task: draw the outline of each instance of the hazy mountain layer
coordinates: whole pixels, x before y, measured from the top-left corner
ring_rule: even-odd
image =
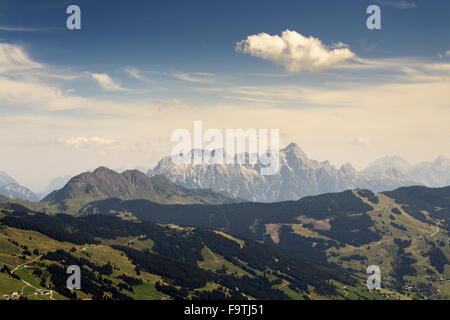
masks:
[[[11,198],[15,198],[30,201],[38,201],[38,196],[28,189],[18,184],[17,181],[7,174],[0,171],[0,195],[5,196]]]
[[[384,174],[389,171],[396,170],[409,180],[415,181],[419,184],[431,187],[442,187],[450,185],[450,160],[444,156],[440,156],[433,162],[423,162],[416,165],[412,165],[399,157],[386,157],[377,160],[366,168],[363,172],[369,175],[372,174],[376,175],[379,174]]]
[[[9,184],[17,184],[17,182],[10,176],[4,172],[0,171],[0,186],[6,185]]]
[[[414,185],[418,183],[410,180],[399,171],[392,170],[377,174],[358,173],[351,164],[347,164],[338,169],[333,166],[327,161],[322,162],[310,159],[296,144],[290,144],[287,148],[280,150],[280,170],[277,174],[270,176],[261,176],[260,165],[217,165],[213,164],[191,165],[178,165],[173,163],[171,157],[166,157],[159,162],[156,167],[148,172],[148,176],[161,175],[167,176],[172,182],[188,188],[207,188],[216,191],[222,191],[250,201],[271,202],[290,200],[297,200],[306,196],[357,188],[365,188],[377,191],[391,190],[403,186]]]

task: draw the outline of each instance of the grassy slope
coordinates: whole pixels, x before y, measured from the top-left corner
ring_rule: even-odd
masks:
[[[134,293],[122,292],[133,298],[141,300],[166,299],[170,298],[154,289],[157,282],[165,283],[164,279],[159,276],[143,272],[138,276],[135,271],[135,267],[125,255],[118,251],[111,248],[112,244],[126,245],[138,249],[150,249],[154,246],[152,240],[142,240],[138,237],[125,237],[112,240],[101,240],[101,244],[95,245],[78,245],[56,241],[37,232],[7,227],[0,231],[0,269],[5,263],[12,270],[17,266],[28,263],[15,271],[15,275],[19,276],[21,280],[17,280],[4,273],[0,273],[0,298],[5,294],[10,294],[15,291],[23,291],[28,299],[67,299],[54,291],[44,295],[36,295],[36,289],[52,290],[47,276],[47,286],[41,286],[39,278],[33,275],[33,271],[38,269],[44,271],[48,265],[55,263],[40,259],[40,255],[60,248],[69,252],[73,247],[77,250],[70,253],[76,257],[82,257],[101,266],[110,262],[114,269],[113,274],[105,277],[117,285],[120,281],[117,277],[123,274],[142,279],[144,283],[134,287]],[[207,270],[216,270],[225,265],[229,274],[235,273],[239,276],[251,276],[250,274],[205,247],[202,251],[204,260],[197,262],[199,266]],[[304,299],[305,295],[294,291],[289,288],[287,283],[284,279],[282,285],[276,285],[293,299]],[[27,246],[30,251],[38,249],[41,254],[28,257],[24,260],[20,258],[23,250],[22,246]],[[195,291],[210,291],[219,287],[214,283],[207,283],[206,287],[197,289]],[[242,245],[244,241],[219,232],[224,238],[232,239]],[[78,297],[84,299],[91,299],[90,295],[77,291]],[[309,298],[324,299],[324,297],[312,294]],[[8,239],[13,239],[18,242],[20,246],[12,244]],[[248,263],[241,261],[242,265],[248,268]],[[336,296],[335,299],[342,299],[346,296]],[[363,293],[364,289],[353,288]],[[369,298],[365,292],[360,295]],[[337,282],[338,288],[343,286]],[[258,270],[257,274],[262,273]]]
[[[199,267],[206,270],[216,271],[225,266],[227,269],[227,274],[236,274],[239,276],[251,276],[249,273],[236,266],[225,259],[221,256],[211,251],[208,247],[204,247],[201,252],[203,257],[204,261],[199,261],[198,264]]]
[[[426,241],[445,240],[449,240],[442,230],[437,231],[437,227],[424,223],[412,217],[406,212],[392,199],[382,194],[378,194],[379,204],[369,203],[366,198],[361,197],[355,192],[362,200],[370,204],[375,209],[367,213],[375,223],[374,229],[381,231],[383,235],[382,240],[359,247],[347,246],[338,250],[330,249],[329,252],[334,252],[339,254],[334,257],[329,254],[329,260],[338,264],[346,268],[351,268],[359,271],[361,276],[365,276],[365,269],[370,265],[379,265],[386,280],[392,280],[391,274],[398,250],[398,246],[394,243],[394,239],[411,240],[411,245],[404,250],[411,255],[418,262],[412,265],[418,271],[418,276],[414,277],[405,277],[413,283],[433,283],[435,287],[441,289],[441,297],[450,298],[448,287],[449,274],[443,276],[446,282],[442,283],[438,277],[426,275],[426,270],[431,269],[436,272],[435,268],[431,266],[429,259],[421,255],[430,248]],[[367,257],[367,262],[362,262],[357,260],[345,261],[340,260],[343,257],[349,257],[356,254]],[[406,228],[406,231],[393,227],[389,222],[393,222]],[[445,248],[441,248],[447,256],[450,257],[450,248],[448,244]],[[392,214],[392,208],[397,208],[401,213],[400,215]],[[393,216],[396,220],[391,220]]]
[[[137,287],[134,294],[130,293],[130,296],[144,300],[153,299],[163,299],[165,295],[157,292],[154,285],[158,281],[162,281],[161,278],[155,275],[143,273],[139,278],[134,271],[135,266],[123,255],[119,252],[106,245],[79,246],[74,244],[59,242],[34,231],[22,230],[7,227],[5,230],[0,231],[0,269],[6,264],[11,270],[18,266],[40,257],[35,254],[25,260],[19,258],[23,249],[12,244],[8,239],[12,239],[16,241],[21,245],[28,247],[30,251],[37,249],[42,253],[62,249],[68,251],[72,248],[78,249],[73,254],[73,256],[86,258],[95,263],[103,265],[109,262],[117,269],[110,278],[116,285],[119,281],[114,277],[125,274],[144,280],[144,284]],[[36,269],[46,270],[44,269],[51,262],[38,259],[35,262],[25,265],[13,273],[21,278],[21,280],[17,280],[6,274],[0,272],[0,298],[6,294],[10,294],[15,291],[20,291],[25,288],[25,293],[29,299],[48,299],[49,295],[43,296],[39,296],[35,295],[35,289],[25,284],[24,281],[39,289],[47,289],[40,285],[38,278],[33,275],[32,271]],[[119,244],[128,243],[133,240],[140,247],[151,245],[150,241],[141,241],[131,238],[122,238],[115,241],[110,241],[110,244]],[[53,299],[67,299],[55,292],[53,292]],[[81,298],[90,299],[89,295],[78,294]]]
[[[42,203],[47,213],[53,213],[64,212],[70,214],[76,214],[85,206],[92,202],[100,200],[106,200],[112,198],[119,198],[123,200],[134,200],[143,199],[162,204],[218,204],[236,202],[236,198],[224,193],[215,193],[209,190],[190,190],[179,186],[171,182],[167,178],[160,176],[148,177],[144,173],[133,170],[120,174],[106,168],[100,168],[92,172],[83,173],[75,177],[67,183],[65,187],[52,193],[43,199]]]
[[[433,286],[439,290],[439,296],[450,299],[450,266],[446,265],[446,271],[441,277],[435,268],[431,266],[428,257],[421,255],[430,249],[429,240],[434,242],[438,240],[447,242],[446,247],[440,247],[450,259],[450,250],[447,234],[437,227],[422,222],[414,218],[402,209],[394,200],[383,194],[378,194],[379,203],[375,204],[354,192],[361,200],[371,205],[374,209],[368,213],[375,225],[372,230],[382,233],[382,240],[358,247],[348,245],[338,249],[332,248],[327,251],[329,260],[346,268],[350,268],[357,271],[362,278],[366,278],[365,270],[368,265],[379,265],[382,269],[384,284],[389,283],[393,280],[391,275],[399,247],[394,243],[394,239],[411,240],[411,245],[404,250],[418,261],[412,266],[417,270],[418,276],[404,277],[412,283],[433,283]],[[236,272],[241,275],[247,273],[205,247],[202,253],[204,260],[197,264],[202,268],[215,271],[224,265],[232,272]],[[19,258],[11,254],[13,249],[10,243],[0,243],[0,260],[15,265],[20,262]],[[294,224],[292,232],[308,237],[322,239],[328,238],[300,224]],[[343,261],[342,258],[349,257],[356,254],[367,257],[367,261],[362,262],[357,260]],[[134,245],[139,249],[147,248],[151,249],[153,245],[150,240],[146,244],[141,241],[135,241]],[[108,244],[118,244],[127,245],[130,239],[120,239],[103,243]],[[93,250],[97,259],[106,254],[98,248],[89,248],[89,251]],[[221,232],[217,233],[242,245],[243,241]],[[299,298],[297,294],[290,292],[286,284],[280,288],[292,297]],[[400,230],[392,226],[389,222],[393,222],[406,228],[407,230]],[[402,214],[392,214],[392,208],[398,209]],[[127,272],[132,272],[131,267],[123,266]],[[434,271],[434,275],[427,275],[426,270]],[[106,258],[97,261],[107,262]],[[30,250],[35,249],[30,243]],[[110,253],[113,258],[117,253]],[[143,284],[144,289],[149,285]],[[46,241],[37,241],[42,244]],[[14,238],[21,235],[13,235]],[[352,297],[351,293],[346,293]]]
[[[398,255],[399,247],[394,243],[394,239],[409,240],[412,244],[403,250],[418,261],[411,266],[417,270],[418,276],[404,276],[411,284],[425,284],[432,283],[435,288],[439,290],[438,296],[450,299],[450,265],[447,265],[442,278],[431,264],[429,258],[424,254],[431,248],[429,241],[434,242],[438,247],[437,241],[446,243],[445,247],[439,247],[450,260],[450,249],[447,232],[433,225],[419,221],[410,215],[394,200],[383,194],[377,194],[380,203],[373,203],[355,191],[355,195],[374,209],[367,213],[375,225],[369,229],[382,235],[382,240],[359,246],[348,245],[338,248],[332,247],[326,251],[328,260],[350,270],[356,271],[360,277],[366,278],[366,268],[371,265],[377,265],[381,267],[384,285],[389,287],[393,280],[392,273]],[[307,238],[329,240],[329,238],[302,224],[290,224],[293,233]],[[267,235],[271,236],[274,242],[278,243],[282,224],[271,224],[265,226]],[[356,259],[348,260],[348,258],[355,255],[359,255],[368,258],[364,262]],[[393,226],[391,222],[404,227],[407,230],[401,230]],[[400,215],[392,212],[393,208],[399,209]],[[434,271],[433,275],[427,274],[427,270]],[[395,294],[386,293],[396,298]],[[404,298],[404,295],[397,298]],[[427,216],[427,212],[422,212]]]

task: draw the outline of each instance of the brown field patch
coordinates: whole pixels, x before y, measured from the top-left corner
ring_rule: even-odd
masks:
[[[301,216],[297,218],[297,221],[301,222],[303,224],[311,224],[313,225],[313,229],[316,230],[328,231],[332,229],[332,227],[330,223],[330,219],[323,220],[319,220],[311,218],[305,216]]]

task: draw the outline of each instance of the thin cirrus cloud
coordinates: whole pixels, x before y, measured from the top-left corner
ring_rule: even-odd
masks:
[[[236,51],[239,52],[264,59],[280,65],[284,66],[286,72],[300,72],[305,71],[314,72],[318,72],[333,68],[340,64],[356,57],[356,54],[351,51],[345,44],[339,43],[335,45],[329,46],[324,45],[320,39],[313,37],[307,37],[295,31],[286,30],[280,35],[271,35],[264,33],[248,36],[246,40],[242,40],[236,44]]]
[[[131,114],[142,112],[143,109],[151,113],[159,108],[155,101],[129,101],[129,108],[124,108],[122,103],[112,100],[74,94],[74,88],[64,88],[61,81],[69,81],[75,79],[94,79],[104,91],[119,91],[123,93],[137,92],[130,89],[124,88],[113,80],[109,75],[100,73],[85,73],[72,74],[64,70],[55,69],[50,66],[39,63],[29,56],[23,47],[14,44],[0,43],[0,107],[10,113],[15,112],[23,108],[41,112],[71,110],[85,110],[89,109],[91,113],[103,114],[107,115],[124,113]],[[155,108],[148,108],[149,104]],[[59,81],[51,81],[55,79]]]
[[[450,50],[447,51],[443,53],[439,53],[438,55],[440,59],[441,58],[450,57]]]
[[[104,73],[90,73],[90,77],[95,81],[97,82],[100,87],[107,91],[126,91],[128,90],[124,88],[114,81],[108,74]]]
[[[214,74],[208,73],[197,72],[195,73],[190,73],[192,74],[186,73],[181,73],[173,74],[173,77],[179,80],[192,83],[208,83],[212,82],[212,78],[214,77]]]
[[[131,77],[145,82],[149,83],[153,82],[150,79],[145,76],[144,76],[142,71],[138,69],[130,67],[126,68],[122,70]]]
[[[417,4],[415,2],[404,0],[396,0],[398,1],[392,0],[378,0],[379,3],[383,5],[392,7],[398,9],[412,9],[417,8]]]
[[[73,137],[75,138],[63,139],[58,139],[57,141],[58,143],[70,148],[81,149],[85,148],[100,147],[111,147],[119,144],[115,141],[114,140],[106,139],[98,137]]]
[[[368,148],[372,141],[368,138],[360,136],[356,136],[351,142],[352,145],[363,148]]]
[[[175,78],[175,79],[190,83],[194,83],[203,84],[210,83],[214,81],[213,79],[216,75],[212,73],[201,72],[183,73],[170,73],[155,71],[143,71],[132,67],[128,67],[123,69],[123,70],[129,77],[140,80],[144,82],[150,83],[154,83],[155,81],[147,76],[147,74],[151,73],[156,75],[160,77],[164,77]]]
[[[24,27],[20,27],[10,26],[0,25],[0,31],[13,32],[43,32],[47,31],[56,30],[56,28],[40,28]]]
[[[22,48],[18,46],[5,43],[0,43],[0,72],[3,73],[18,71],[28,70],[33,69],[38,69],[43,67],[41,64],[34,61],[28,57]]]

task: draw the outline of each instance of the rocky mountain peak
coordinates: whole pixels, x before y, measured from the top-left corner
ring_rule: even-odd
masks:
[[[276,175],[262,176],[257,165],[252,166],[242,165],[204,165],[200,166],[190,165],[177,166],[167,161],[167,157],[160,161],[156,167],[148,172],[149,176],[162,175],[167,177],[173,182],[184,187],[193,189],[200,188],[210,189],[216,192],[225,192],[250,201],[272,202],[288,200],[297,200],[306,196],[324,193],[341,191],[355,187],[370,188],[376,191],[390,190],[402,186],[411,184],[397,172],[390,172],[386,175],[365,175],[358,173],[354,167],[348,163],[337,169],[328,161],[319,161],[310,159],[296,143],[292,143],[280,151],[280,170]],[[402,178],[397,181],[397,177]]]
[[[0,171],[0,195],[2,195],[11,198],[16,198],[30,201],[34,201],[38,200],[37,195],[30,190],[18,184],[16,180],[4,172]]]
[[[6,173],[2,171],[0,171],[0,186],[1,186],[9,184],[17,184],[16,180],[14,179]]]
[[[383,157],[376,160],[369,165],[364,171],[365,173],[376,174],[381,174],[390,169],[395,169],[400,171],[404,173],[408,172],[413,166],[408,162],[402,158],[398,156],[386,156],[388,157]]]
[[[355,169],[351,163],[347,163],[343,165],[342,165],[340,169],[339,170],[344,173],[350,175],[355,175],[357,174],[357,170]]]
[[[99,167],[92,172],[95,174],[116,174],[118,173],[104,166],[101,166]]]
[[[290,143],[287,147],[281,150],[282,153],[290,153],[295,154],[303,158],[308,158],[305,152],[301,149],[299,145],[295,143]]]
[[[446,167],[450,166],[450,159],[445,156],[441,155],[435,160],[434,165],[440,167]]]
[[[175,203],[180,204],[209,203],[213,204],[235,202],[234,198],[227,195],[219,195],[212,192],[197,192],[185,189],[174,184],[165,177],[159,176],[150,177],[138,170],[130,170],[126,171],[121,174],[105,167],[100,167],[92,172],[85,172],[73,178],[61,189],[53,192],[45,197],[41,202],[47,203],[49,207],[63,210],[69,213],[75,213],[85,205],[93,201],[109,199],[114,198],[124,200],[147,200],[159,203]]]
[[[312,166],[309,159],[307,155],[297,144],[293,143],[291,143],[285,148],[281,150],[280,149],[281,165],[285,164],[286,165],[292,169],[297,168],[303,166]]]

